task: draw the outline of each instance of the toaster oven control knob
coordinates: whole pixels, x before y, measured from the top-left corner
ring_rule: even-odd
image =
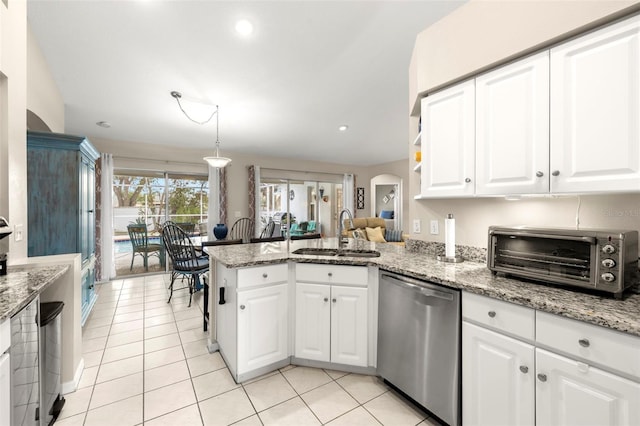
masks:
[[[602,246],[602,252],[609,254],[615,253],[616,250],[614,246],[610,244],[609,244]]]
[[[603,259],[601,263],[603,267],[608,268],[612,268],[616,266],[616,262],[612,259],[608,258],[604,259]]]
[[[601,275],[602,280],[603,280],[606,282],[611,282],[615,281],[616,278],[615,275],[609,272],[606,272]]]

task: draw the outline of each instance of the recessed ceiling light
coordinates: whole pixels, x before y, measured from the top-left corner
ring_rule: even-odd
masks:
[[[253,25],[249,21],[245,19],[241,19],[236,22],[235,29],[237,33],[243,36],[249,36],[253,31]]]
[[[106,121],[100,121],[95,124],[97,125],[104,128],[110,128],[112,124]]]
[[[347,125],[340,125],[338,129],[339,131],[343,132],[347,130],[348,130],[349,126]]]

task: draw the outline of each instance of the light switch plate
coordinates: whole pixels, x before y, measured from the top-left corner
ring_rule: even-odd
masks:
[[[433,235],[438,235],[439,233],[439,229],[438,220],[431,220],[430,225],[430,233]]]
[[[14,237],[16,242],[22,241],[23,239],[23,225],[21,224],[17,224],[19,225],[15,225],[14,233],[15,233]]]
[[[413,232],[416,233],[420,233],[421,231],[421,224],[420,219],[414,219],[413,224]]]
[[[240,218],[241,216],[241,212],[239,211],[235,211],[234,214],[235,218]]]

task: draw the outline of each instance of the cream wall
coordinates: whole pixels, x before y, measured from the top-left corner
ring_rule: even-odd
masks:
[[[492,1],[472,0],[421,33],[416,41],[410,71],[413,80],[410,84],[410,109],[419,100],[421,92],[431,91],[447,83],[462,79],[478,71],[512,58],[519,53],[528,52],[557,41],[561,37],[612,19],[639,8],[640,1]],[[448,213],[453,213],[456,220],[456,243],[485,248],[487,244],[487,228],[492,225],[514,225],[574,227],[579,201],[578,196],[525,198],[519,201],[507,201],[502,198],[480,198],[445,200],[410,200],[410,229],[414,220],[420,220],[421,233],[411,233],[412,238],[443,242],[444,219]],[[640,230],[640,194],[619,194],[615,195],[592,195],[580,197],[580,227],[619,228]],[[409,164],[410,182],[408,188],[411,198],[420,193],[420,174],[412,172]],[[417,135],[419,110],[408,119],[411,139]],[[438,219],[440,235],[429,234],[429,222]],[[410,153],[418,149],[411,144],[413,138],[409,144]]]
[[[48,125],[52,132],[60,133],[64,133],[64,103],[60,92],[53,78],[48,65],[38,44],[28,25],[27,36],[27,108],[34,113],[43,121]]]
[[[359,217],[367,217],[370,211],[370,181],[373,176],[384,173],[396,174],[406,180],[407,160],[366,167],[284,158],[260,156],[226,150],[223,145],[223,155],[228,156],[234,161],[227,167],[228,197],[228,216],[231,221],[237,211],[242,216],[248,216],[248,165],[255,165],[265,168],[343,174],[353,172],[356,176],[356,186],[365,188],[365,209],[353,211]],[[207,173],[206,163],[201,158],[211,154],[211,150],[184,149],[138,142],[111,140],[101,137],[88,135],[89,139],[98,151],[113,154],[115,167],[120,168],[164,170],[178,172]]]
[[[419,107],[419,98],[432,91],[485,69],[546,46],[640,8],[640,0],[546,0],[542,1],[516,0],[471,0],[420,33],[417,37],[410,65],[409,108],[416,114]]]
[[[5,216],[13,226],[22,226],[22,241],[16,242],[14,234],[2,240],[3,250],[9,249],[9,264],[14,264],[27,257],[27,190],[26,167],[26,136],[27,34],[26,1],[11,1],[7,3],[0,1],[0,215]]]

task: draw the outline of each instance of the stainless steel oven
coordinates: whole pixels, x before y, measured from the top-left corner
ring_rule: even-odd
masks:
[[[580,230],[547,228],[533,228],[521,227],[511,228],[494,226],[489,228],[488,253],[487,260],[488,267],[494,274],[499,272],[549,283],[590,289],[610,293],[619,299],[625,289],[637,282],[638,276],[638,231],[591,229]]]

